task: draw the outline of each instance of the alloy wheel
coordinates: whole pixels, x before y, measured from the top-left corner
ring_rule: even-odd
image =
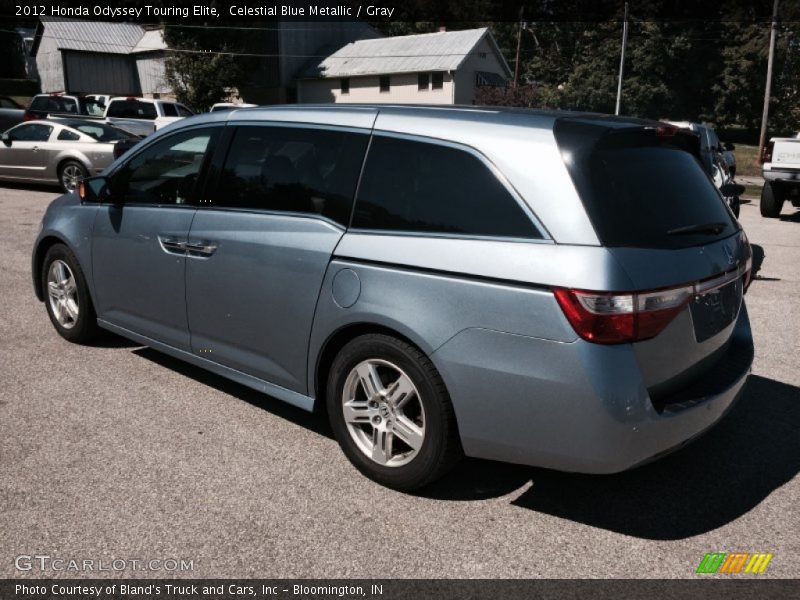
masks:
[[[361,362],[350,371],[343,386],[342,407],[345,422],[349,433],[359,450],[374,462],[386,467],[397,467],[407,464],[417,456],[425,440],[425,412],[416,387],[408,375],[399,367],[388,361],[380,359],[369,359]]]
[[[70,268],[64,261],[57,259],[52,262],[48,271],[47,285],[48,289],[49,302],[52,312],[60,326],[66,329],[72,329],[77,322],[79,315],[79,309],[76,280]]]
[[[63,168],[61,177],[63,188],[69,192],[75,191],[83,178],[83,173],[80,167],[74,164],[69,164]]]

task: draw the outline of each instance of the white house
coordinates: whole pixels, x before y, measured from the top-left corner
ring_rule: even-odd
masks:
[[[478,86],[505,86],[511,75],[511,71],[490,31],[485,28],[457,31],[442,31],[435,33],[362,40],[350,43],[320,61],[315,61],[301,73],[298,82],[298,103],[408,103],[431,104],[473,104]]]

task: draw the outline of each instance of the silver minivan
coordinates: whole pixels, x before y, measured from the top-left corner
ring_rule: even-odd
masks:
[[[439,478],[463,455],[586,473],[611,473],[631,468],[678,448],[717,422],[741,393],[753,361],[752,336],[743,297],[751,272],[751,250],[743,231],[698,163],[695,137],[662,123],[579,113],[492,109],[383,106],[299,106],[235,110],[188,118],[157,132],[74,193],[60,197],[47,209],[33,253],[33,284],[59,334],[72,342],[90,342],[101,327],[306,409],[325,411],[344,454],[366,475],[390,487],[409,491]]]

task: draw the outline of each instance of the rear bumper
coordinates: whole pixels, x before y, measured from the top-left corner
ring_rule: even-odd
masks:
[[[768,169],[763,169],[762,172],[763,177],[766,181],[775,182],[793,183],[800,185],[800,169],[787,169],[772,168]]]
[[[633,350],[630,346],[602,346],[585,342],[562,343],[486,330],[467,329],[442,346],[432,357],[450,390],[466,455],[568,471],[599,474],[623,471],[674,451],[712,426],[727,412],[741,394],[752,364],[753,344],[747,312],[743,304],[728,346],[715,367],[656,407],[647,390]]]

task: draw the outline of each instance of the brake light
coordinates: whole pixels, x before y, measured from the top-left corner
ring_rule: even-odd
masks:
[[[677,127],[672,126],[668,125],[662,125],[655,128],[656,135],[659,137],[671,137],[676,135],[677,131]]]
[[[616,294],[560,288],[554,289],[554,294],[566,317],[580,337],[591,342],[603,344],[627,343],[649,339],[659,334],[687,304],[694,295],[694,289],[691,285],[667,290]]]
[[[772,162],[772,159],[774,147],[774,141],[769,141],[762,151],[761,162],[764,163],[768,162]]]
[[[35,115],[27,111],[26,110],[23,114],[23,121],[27,121],[36,120],[37,118]]]

